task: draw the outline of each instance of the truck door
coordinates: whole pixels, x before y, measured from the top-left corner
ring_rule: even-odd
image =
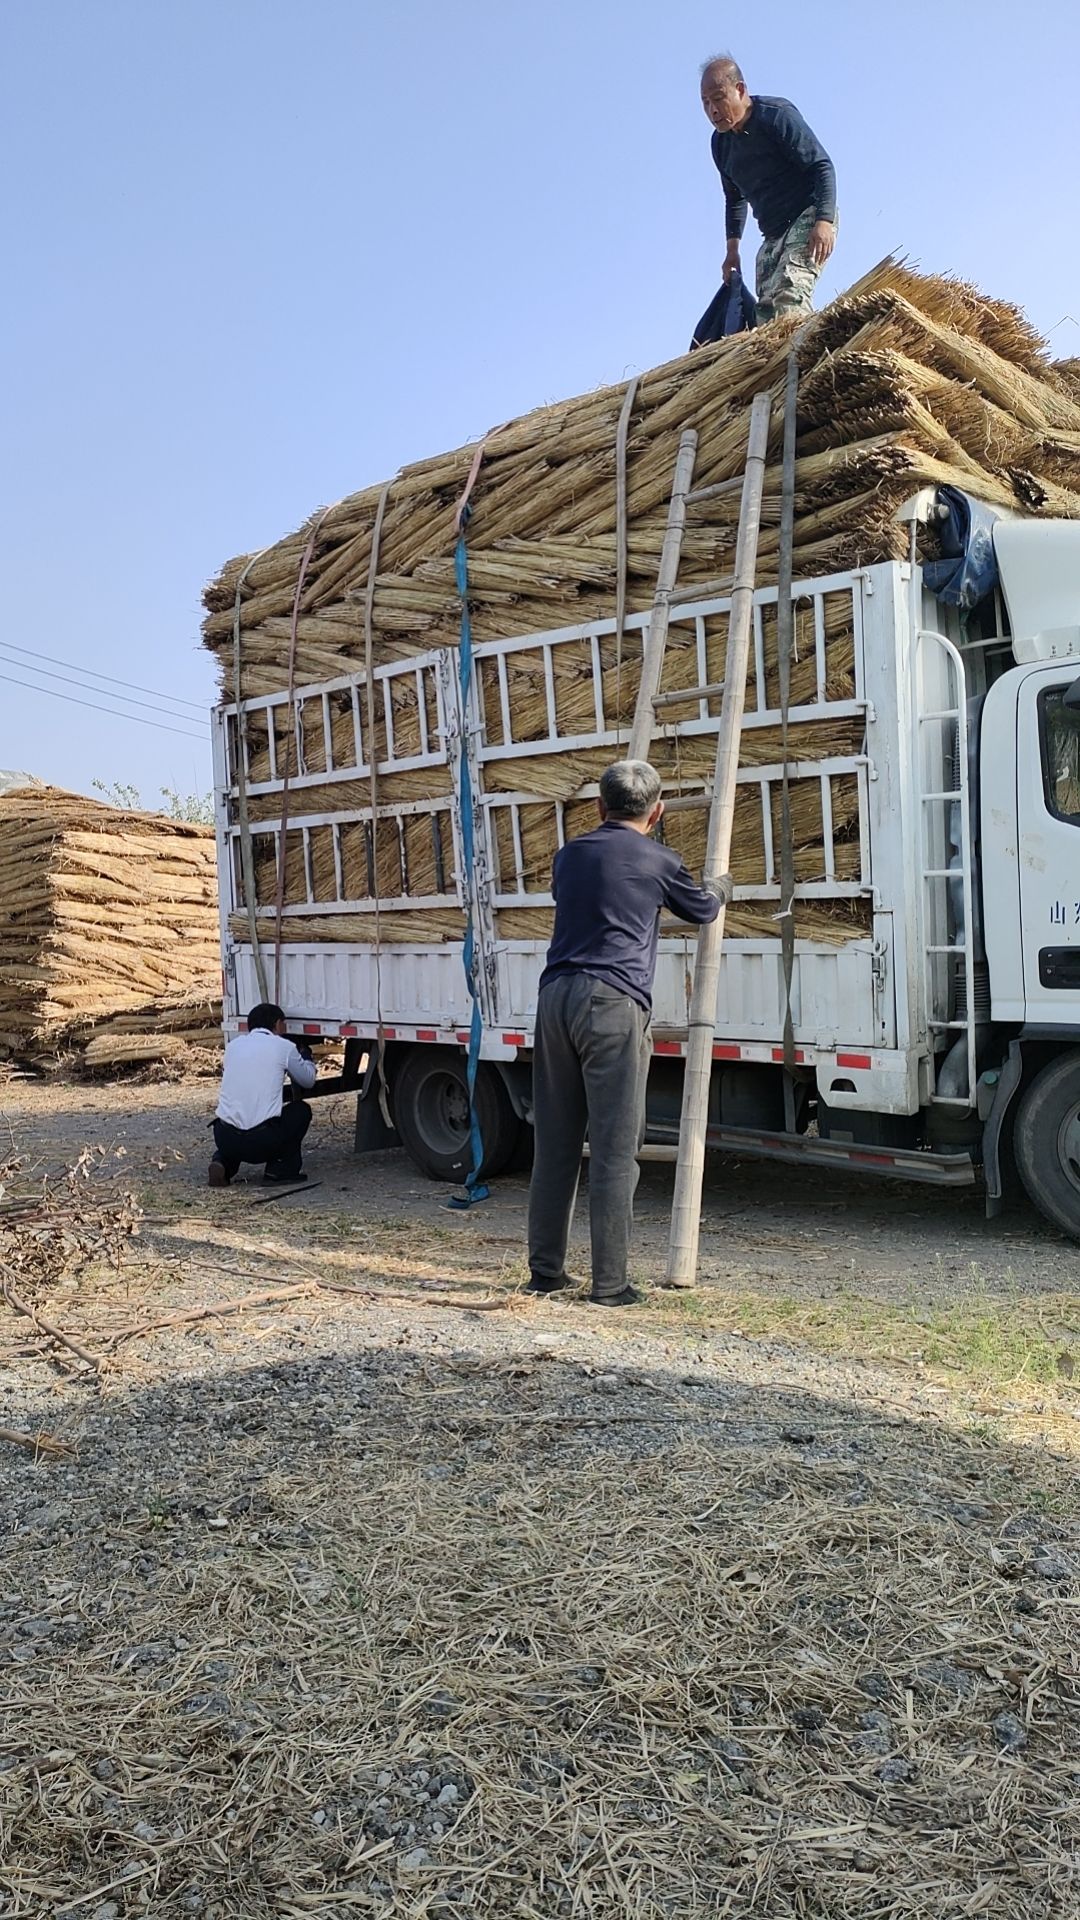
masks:
[[[1080,706],[1065,701],[1073,685],[1080,704],[1080,661],[1032,671],[1020,685],[1017,714],[1017,805],[1021,930],[1026,1018],[1033,1025],[1080,1028]]]

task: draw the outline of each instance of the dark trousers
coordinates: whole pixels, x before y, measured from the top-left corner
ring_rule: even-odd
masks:
[[[214,1119],[213,1130],[217,1151],[213,1157],[223,1163],[229,1178],[233,1177],[242,1163],[266,1164],[266,1173],[283,1178],[295,1177],[302,1169],[301,1145],[312,1120],[312,1108],[304,1101],[292,1100],[283,1107],[281,1114],[252,1129],[239,1129],[219,1119]]]
[[[561,975],[542,989],[538,1000],[533,1066],[534,1163],[529,1198],[529,1262],[534,1276],[553,1279],[563,1275],[586,1132],[590,1148],[589,1193],[593,1299],[611,1299],[625,1290],[633,1201],[639,1175],[636,1157],[644,1132],[646,1086],[651,1049],[649,1016],[635,1000],[585,973]]]

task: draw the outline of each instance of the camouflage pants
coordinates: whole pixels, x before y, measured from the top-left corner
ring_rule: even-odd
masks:
[[[816,221],[814,209],[808,209],[799,216],[782,237],[764,240],[757,254],[756,265],[757,323],[763,324],[782,313],[799,315],[811,313],[814,289],[821,270],[810,261],[807,251],[810,233]]]

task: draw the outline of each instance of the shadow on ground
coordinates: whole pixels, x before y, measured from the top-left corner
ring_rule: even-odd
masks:
[[[223,1369],[66,1403],[78,1456],[49,1466],[9,1452],[0,1457],[7,1559],[0,1610],[0,1661],[6,1666],[0,1740],[0,1884],[10,1916],[320,1916],[687,1916],[1050,1915],[1074,1910],[1080,1819],[1080,1706],[1074,1658],[1079,1551],[1074,1480],[1064,1465],[811,1392],[702,1380],[680,1370],[572,1364],[533,1335],[519,1350],[353,1348],[325,1358]]]

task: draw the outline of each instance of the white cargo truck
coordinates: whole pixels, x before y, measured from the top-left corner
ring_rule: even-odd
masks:
[[[796,885],[796,901],[852,899],[862,914],[858,938],[797,941],[789,970],[769,926],[780,896],[775,800],[781,766],[743,764],[738,779],[760,793],[765,881],[735,894],[756,903],[761,936],[726,940],[716,1021],[709,1143],[719,1149],[960,1187],[981,1178],[993,1212],[1013,1163],[1033,1201],[1057,1227],[1080,1239],[1080,524],[1000,518],[994,529],[999,587],[963,620],[927,592],[915,557],[915,525],[937,509],[929,492],[907,506],[912,558],[796,585],[799,631],[816,653],[816,695],[791,710],[790,723],[856,719],[859,752],[790,765],[788,778],[820,782],[821,871]],[[475,942],[474,982],[482,1023],[475,1098],[488,1174],[504,1169],[522,1145],[529,1121],[531,1045],[545,940],[512,935],[550,895],[525,886],[522,820],[535,795],[506,789],[507,762],[546,751],[619,753],[626,742],[605,710],[598,644],[611,622],[481,643],[463,703],[455,650],[445,649],[376,668],[387,752],[377,776],[430,769],[453,823],[452,846],[436,852],[436,892],[382,904],[424,915],[451,906],[469,910]],[[292,821],[301,831],[308,897],[283,915],[320,916],[320,940],[283,939],[275,980],[274,916],[260,915],[263,974],[297,1034],[345,1039],[346,1075],[332,1084],[362,1089],[358,1141],[375,1112],[372,1071],[380,1039],[392,1125],[417,1166],[433,1178],[460,1180],[471,1165],[466,1066],[473,1004],[459,940],[351,944],[326,938],[327,923],[376,906],[345,857],[345,837],[370,817],[357,801],[364,677],[359,659],[355,677],[244,701],[245,729],[261,717],[271,776],[246,782],[259,833],[272,835],[283,779],[273,746],[287,725],[300,755],[290,790],[322,789]],[[235,1032],[260,994],[255,945],[243,915],[237,709],[217,709],[214,736],[226,1030]],[[677,1134],[693,946],[686,933],[661,926],[647,1137],[671,1143]],[[547,693],[547,738],[514,745],[507,705],[507,659],[526,650]],[[555,707],[553,662],[562,648],[593,649],[595,703],[591,726],[565,728]],[[831,699],[825,649],[825,607],[835,595],[851,596],[855,698]],[[756,595],[756,669],[745,729],[775,728],[780,718],[762,657],[762,616],[776,588]],[[697,635],[698,686],[706,684],[705,632],[727,606],[713,598],[675,605],[671,634]],[[858,834],[839,859],[832,829],[833,780],[858,781]],[[414,685],[422,735],[395,751],[394,686],[404,677]],[[356,733],[339,805],[331,717],[352,705]],[[324,828],[333,851],[334,898],[316,890],[309,843]],[[681,741],[716,734],[718,705],[703,698],[675,729]],[[471,775],[473,860],[467,864],[460,801],[462,756]],[[422,797],[392,809],[402,834],[431,808]],[[627,649],[639,646],[647,615],[627,621]],[[784,1057],[785,1015],[789,1002],[795,1038]],[[484,776],[496,760],[504,774],[494,792]]]

